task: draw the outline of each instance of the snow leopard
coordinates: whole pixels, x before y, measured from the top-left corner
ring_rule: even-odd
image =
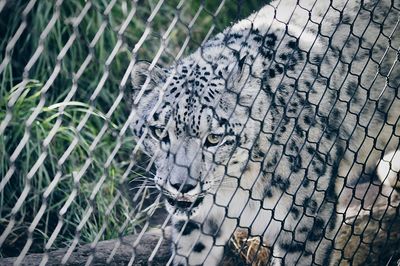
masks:
[[[274,265],[326,265],[336,263],[331,260],[335,237],[344,215],[336,209],[343,187],[353,187],[365,176],[374,172],[377,164],[386,153],[396,151],[399,145],[400,82],[399,37],[400,2],[387,0],[283,0],[272,2],[205,41],[196,51],[167,68],[137,60],[132,71],[132,105],[134,115],[130,125],[139,147],[150,157],[156,168],[154,182],[165,198],[165,206],[172,216],[172,264],[177,265],[217,265],[223,256],[226,244],[237,229],[246,229],[249,236],[259,237],[262,244],[272,250],[268,263]]]

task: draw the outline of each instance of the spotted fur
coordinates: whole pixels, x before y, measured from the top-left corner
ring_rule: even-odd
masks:
[[[343,186],[352,186],[365,174],[369,174],[386,151],[398,149],[400,100],[399,102],[400,62],[396,63],[400,32],[395,26],[400,14],[400,4],[390,0],[312,1],[281,0],[273,2],[204,43],[196,52],[165,70],[142,62],[137,63],[132,73],[136,115],[131,126],[143,150],[153,158],[157,171],[154,181],[166,197],[166,207],[173,215],[174,265],[196,264],[215,265],[220,261],[225,245],[236,228],[249,228],[249,235],[262,236],[264,244],[272,248],[271,264],[328,265],[335,235],[342,218],[336,207]]]

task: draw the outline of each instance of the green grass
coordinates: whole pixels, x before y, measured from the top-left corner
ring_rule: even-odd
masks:
[[[171,0],[164,3],[150,25],[151,33],[137,53],[132,55],[133,49],[145,30],[147,20],[158,1],[139,1],[135,15],[122,35],[118,36],[118,30],[133,7],[133,1],[117,1],[108,16],[102,16],[108,1],[96,0],[77,28],[73,28],[73,18],[77,17],[87,2],[82,0],[67,0],[61,5],[59,18],[42,43],[44,50],[28,74],[29,79],[25,87],[21,87],[24,68],[40,43],[40,36],[55,12],[53,1],[38,1],[27,17],[28,26],[17,42],[11,54],[12,59],[0,76],[0,124],[9,109],[13,116],[0,139],[0,174],[3,178],[13,164],[16,169],[0,196],[0,233],[13,218],[16,223],[0,250],[0,257],[17,256],[25,244],[28,234],[27,230],[43,204],[47,206],[32,235],[34,240],[29,252],[42,252],[59,220],[59,213],[75,188],[79,191],[62,218],[64,224],[51,249],[69,246],[76,233],[76,229],[90,207],[93,211],[79,233],[80,244],[92,242],[105,224],[105,229],[99,240],[110,239],[123,234],[133,233],[142,220],[134,218],[129,197],[121,196],[107,213],[108,208],[127,181],[122,178],[131,160],[134,143],[129,131],[120,140],[122,145],[109,165],[104,167],[117,142],[117,137],[129,115],[128,95],[129,86],[120,88],[120,83],[131,60],[135,58],[152,61],[160,46],[160,37],[164,35],[175,15],[179,14],[179,20],[169,35],[167,45],[158,63],[165,66],[174,61],[189,33],[188,26],[201,5],[201,1],[187,1],[177,10],[179,1]],[[217,17],[211,16],[218,9],[219,1],[207,1],[190,31],[190,41],[183,55],[187,55],[200,45],[212,25],[216,26],[212,36],[240,17],[244,17],[261,6],[257,1],[243,1],[240,9],[236,1],[227,1]],[[28,1],[11,1],[0,14],[0,62],[4,57],[5,46],[21,23],[21,14]],[[45,95],[41,92],[57,64],[57,56],[74,32],[78,36],[59,63],[62,69]],[[76,82],[77,90],[68,104],[62,103],[73,87],[73,78],[89,54],[93,58]],[[14,216],[10,213],[28,182],[31,189],[18,212]],[[10,157],[26,132],[31,136],[12,165]],[[42,98],[46,100],[44,106],[30,127],[26,128],[26,122]],[[105,71],[110,71],[103,88],[95,99],[89,100]],[[54,189],[44,201],[43,194],[59,171],[62,175]],[[89,45],[104,21],[109,21],[103,33],[92,49]],[[29,181],[28,173],[43,153],[48,155]],[[106,63],[119,38],[123,40],[123,44],[107,68]],[[125,92],[124,98],[110,116],[106,116],[121,90]],[[43,142],[59,120],[61,123],[49,145],[44,147]],[[62,165],[57,163],[74,140],[79,141]],[[91,160],[89,166],[79,181],[79,185],[74,184],[74,179],[87,160]],[[7,106],[8,100],[19,90],[23,91],[11,110]],[[89,198],[102,175],[105,179],[96,197]],[[93,149],[90,148],[105,124],[107,129]],[[89,117],[83,128],[78,132],[77,127],[89,112]],[[138,174],[132,173],[128,177],[133,180]],[[127,226],[121,229],[121,225],[128,219]]]

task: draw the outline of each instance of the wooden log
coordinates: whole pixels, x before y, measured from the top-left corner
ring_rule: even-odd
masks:
[[[144,234],[141,238],[138,245],[134,247],[135,242],[138,240],[138,235],[133,235],[125,236],[119,239],[100,241],[94,250],[89,243],[88,244],[78,247],[72,252],[65,265],[85,265],[88,260],[92,260],[91,265],[106,265],[107,263],[110,265],[127,265],[131,260],[135,262],[131,265],[149,265],[148,260],[161,238],[161,243],[157,251],[156,251],[152,265],[165,265],[171,256],[170,249],[170,244],[168,240],[164,239],[161,230],[153,230]],[[54,251],[52,251],[47,254],[48,258],[47,265],[55,266],[60,265],[68,249],[64,248]],[[25,257],[21,265],[28,266],[39,265],[45,254],[30,254]],[[3,259],[0,259],[0,265],[11,265],[15,262],[16,258],[7,258]],[[118,246],[114,254],[110,260],[110,256],[113,252],[114,246]]]

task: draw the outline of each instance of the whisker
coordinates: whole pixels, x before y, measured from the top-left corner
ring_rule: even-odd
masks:
[[[142,184],[143,185],[138,185],[128,189],[131,190],[137,190],[143,188],[149,188],[153,189],[158,188],[154,185],[150,185]]]
[[[136,182],[152,182],[153,184],[154,180],[152,177],[136,177],[134,178],[129,181],[129,183]]]
[[[148,168],[140,165],[135,165],[134,169],[135,168],[140,169],[146,172],[150,172],[146,169]]]
[[[139,177],[145,177],[150,175],[150,176],[154,177],[156,174],[152,172],[146,172],[146,173],[134,171],[131,170],[130,173]]]
[[[145,180],[149,178],[143,177],[135,177],[129,180],[130,184],[131,182],[135,182]]]
[[[133,186],[142,187],[151,186],[155,186],[155,183],[150,181],[144,180],[146,181],[143,181],[139,183],[139,182],[135,184],[133,184]]]

